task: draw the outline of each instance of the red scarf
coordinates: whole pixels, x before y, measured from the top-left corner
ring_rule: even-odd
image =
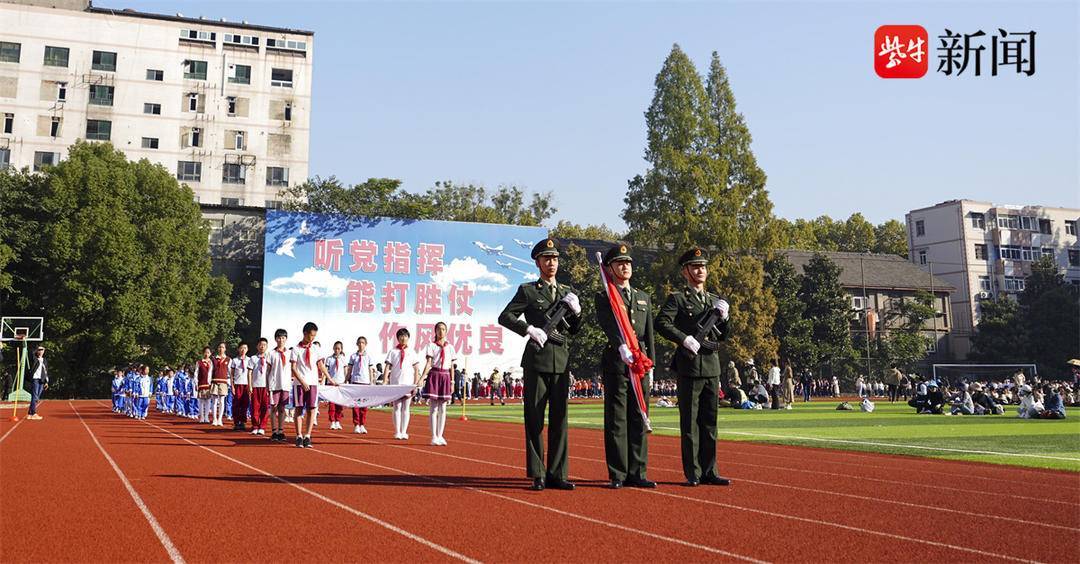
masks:
[[[445,359],[445,355],[446,347],[450,345],[447,340],[440,344],[437,340],[434,343],[440,347],[440,355],[438,364],[437,369],[444,369]]]
[[[399,351],[399,369],[403,370],[407,345],[400,344],[396,347]]]
[[[260,374],[262,373],[264,364],[264,355],[260,353],[259,358],[259,368]]]
[[[287,361],[285,353],[285,349],[275,349],[275,351],[279,353],[281,359],[281,363],[283,367],[287,365]]]
[[[304,355],[305,364],[309,367],[307,368],[312,368],[311,359],[311,347],[312,343],[308,343],[306,346],[303,342],[299,342],[297,346],[301,348],[305,349],[305,357]]]

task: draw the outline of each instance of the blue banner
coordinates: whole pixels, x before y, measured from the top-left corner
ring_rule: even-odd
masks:
[[[410,343],[417,351],[432,341],[435,323],[442,321],[449,327],[449,340],[467,363],[469,373],[479,372],[486,377],[493,369],[516,372],[526,341],[497,324],[497,316],[510,300],[519,284],[537,279],[536,267],[528,255],[534,243],[548,236],[545,228],[437,221],[411,221],[380,218],[358,219],[319,214],[267,211],[266,224],[262,334],[271,340],[276,328],[288,330],[290,346],[299,341],[302,325],[309,320],[319,325],[318,339],[324,352],[330,355],[334,341],[342,341],[346,355],[354,352],[357,337],[366,336],[369,351],[380,361],[396,342],[394,336],[399,327],[406,327],[412,335]]]

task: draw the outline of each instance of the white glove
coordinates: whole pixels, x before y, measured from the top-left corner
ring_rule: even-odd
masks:
[[[694,354],[698,353],[700,347],[700,343],[691,335],[687,335],[682,344],[682,346],[689,350]]]
[[[632,365],[634,360],[632,352],[626,344],[620,345],[618,350],[621,358],[624,363],[628,365]]]
[[[575,315],[580,315],[581,309],[578,297],[574,293],[569,293],[560,300],[568,305]]]
[[[545,345],[548,338],[547,334],[541,329],[530,325],[527,328],[526,332],[529,337],[533,340],[541,347]]]
[[[723,320],[727,320],[729,316],[729,311],[730,307],[727,301],[723,299],[718,299],[717,306],[721,314]]]

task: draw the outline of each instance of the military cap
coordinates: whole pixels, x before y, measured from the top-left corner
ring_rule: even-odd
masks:
[[[531,252],[531,258],[534,260],[542,256],[560,256],[560,249],[554,239],[546,238],[535,245]]]
[[[680,256],[679,261],[680,266],[683,266],[699,264],[707,264],[708,260],[704,250],[698,247],[695,247],[690,249]]]
[[[612,247],[603,255],[603,261],[605,265],[609,265],[614,262],[619,261],[632,261],[633,260],[630,254],[630,250],[628,246],[624,244],[620,244]]]

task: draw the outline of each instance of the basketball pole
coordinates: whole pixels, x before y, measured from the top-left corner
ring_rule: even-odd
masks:
[[[22,343],[21,354],[20,356],[20,349],[16,346],[16,361],[17,369],[14,389],[12,390],[14,399],[12,415],[9,420],[15,422],[19,420],[17,415],[18,399],[19,395],[18,392],[22,390],[25,371],[24,365],[27,364],[27,344],[24,338],[17,338]]]

